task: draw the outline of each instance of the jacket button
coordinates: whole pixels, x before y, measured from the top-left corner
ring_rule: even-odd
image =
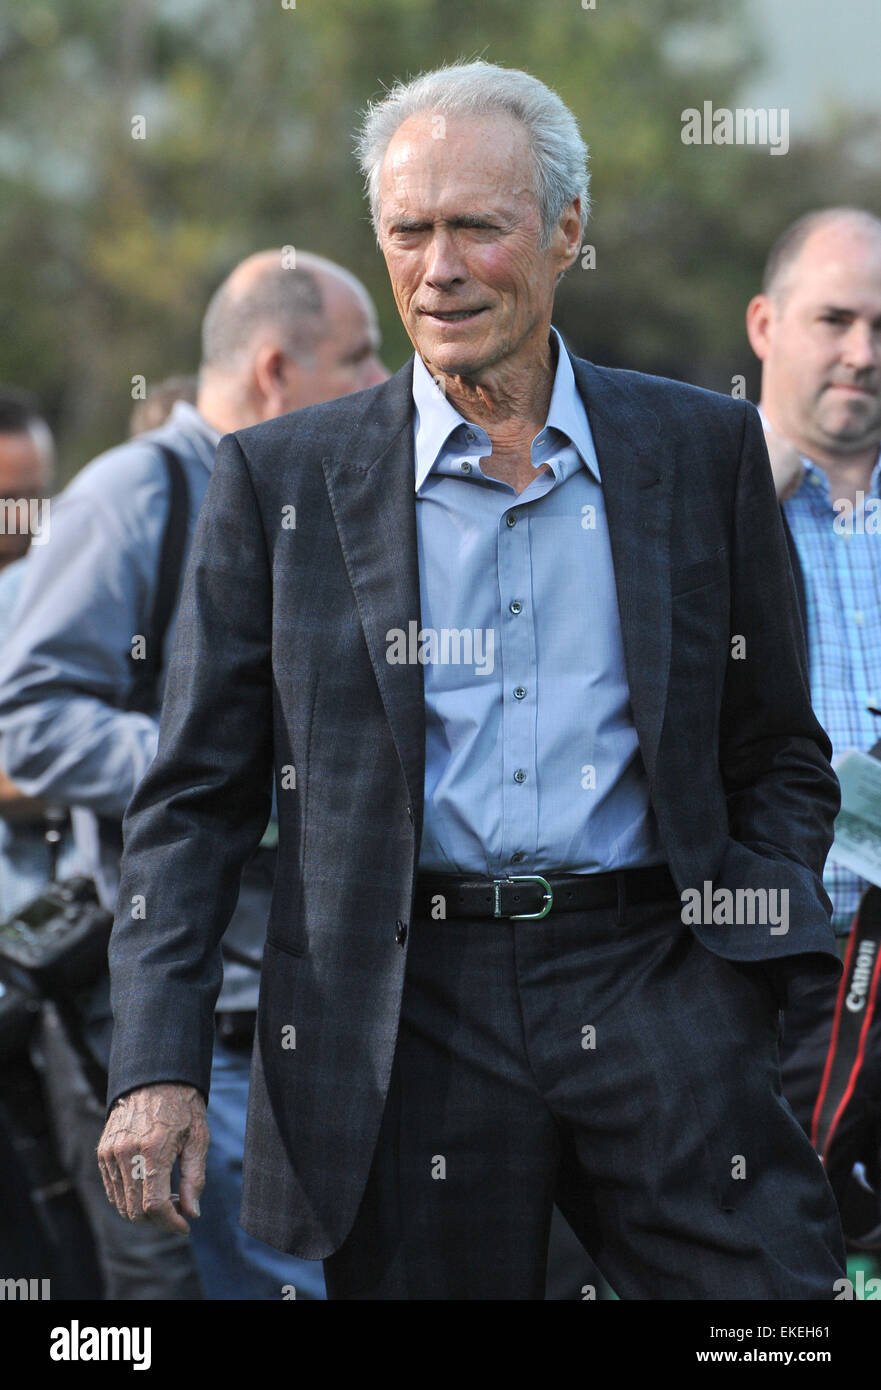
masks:
[[[414,815],[412,806],[407,806],[407,813],[411,824],[414,820]]]
[[[405,945],[407,937],[407,924],[398,918],[396,923],[395,934],[395,939],[397,944],[402,947]]]

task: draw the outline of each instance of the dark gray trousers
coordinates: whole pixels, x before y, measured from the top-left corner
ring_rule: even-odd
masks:
[[[733,964],[707,951],[681,922],[678,897],[652,904],[552,914],[541,921],[417,920],[412,925],[398,1045],[378,1143],[355,1225],[341,1248],[324,1262],[329,1299],[543,1299],[549,1226],[554,1200],[619,1297],[626,1299],[834,1299],[833,1281],[844,1276],[844,1251],[836,1206],[818,1158],[780,1093],[777,1002],[760,966]]]

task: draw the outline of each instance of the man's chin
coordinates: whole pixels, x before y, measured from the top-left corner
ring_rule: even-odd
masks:
[[[823,429],[829,438],[854,451],[864,448],[878,447],[881,440],[881,418],[878,417],[877,402],[866,400],[865,403],[856,401],[850,409],[829,414],[822,422]]]
[[[433,341],[420,345],[420,352],[433,374],[441,374],[452,377],[469,377],[474,375],[487,365],[487,354],[476,347],[469,347],[464,344],[456,344]]]

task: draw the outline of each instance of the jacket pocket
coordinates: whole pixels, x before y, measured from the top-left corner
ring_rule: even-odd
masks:
[[[728,579],[729,573],[727,549],[723,546],[718,552],[705,558],[673,569],[671,577],[671,593],[674,598],[718,582]]]
[[[307,947],[306,935],[301,930],[282,937],[277,930],[271,924],[266,934],[266,943],[273,948],[291,956],[300,957],[306,953]]]

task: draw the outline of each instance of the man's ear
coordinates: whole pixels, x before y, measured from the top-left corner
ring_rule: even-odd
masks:
[[[555,278],[557,283],[562,276],[576,261],[581,248],[582,227],[581,222],[581,201],[579,197],[575,197],[566,205],[561,214],[552,242],[558,264],[557,274]]]
[[[253,362],[253,375],[257,390],[264,403],[274,406],[284,391],[286,379],[291,367],[290,361],[278,345],[270,341],[260,345],[255,354]]]
[[[760,361],[765,361],[770,349],[769,336],[776,308],[769,295],[759,294],[750,301],[746,313],[746,325],[748,338],[753,351]]]

